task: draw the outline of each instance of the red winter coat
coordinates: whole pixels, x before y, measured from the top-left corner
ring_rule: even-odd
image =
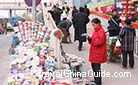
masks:
[[[97,27],[94,31],[92,37],[91,42],[89,42],[91,46],[90,45],[90,50],[89,61],[93,63],[99,64],[103,63],[107,61],[107,57],[106,44],[106,36],[105,32],[102,27],[101,25]]]

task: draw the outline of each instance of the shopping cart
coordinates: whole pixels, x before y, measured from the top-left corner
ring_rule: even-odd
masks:
[[[108,60],[108,64],[110,62],[121,63],[121,54],[115,54],[114,52],[114,48],[117,41],[118,40],[120,40],[120,37],[119,36],[109,37],[109,32],[107,31],[106,33],[107,37],[106,39],[107,43],[106,41],[107,48]]]

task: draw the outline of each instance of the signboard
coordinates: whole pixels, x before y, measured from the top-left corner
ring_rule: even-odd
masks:
[[[28,6],[32,6],[32,4],[33,0],[25,0],[25,2],[27,5]],[[40,4],[41,0],[35,0],[36,2],[36,6],[38,6]]]
[[[91,4],[90,2],[89,5],[90,9],[95,9],[95,8],[101,11],[101,12],[105,12],[110,11],[113,9],[114,9],[114,0],[91,0]]]
[[[100,11],[103,12],[109,12],[110,10],[110,12],[116,7],[113,5],[109,5],[111,6],[106,6],[100,7]]]

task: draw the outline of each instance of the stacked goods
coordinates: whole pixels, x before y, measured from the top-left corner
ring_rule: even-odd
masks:
[[[15,51],[11,56],[10,73],[8,77],[8,85],[60,85],[76,85],[72,83],[77,80],[72,79],[72,75],[68,76],[66,76],[63,72],[67,71],[67,72],[71,71],[75,71],[75,67],[80,67],[80,71],[82,71],[82,64],[84,61],[83,59],[79,58],[76,56],[68,54],[65,54],[65,56],[60,55],[60,61],[61,61],[60,65],[63,67],[59,68],[58,69],[57,62],[57,57],[54,52],[54,47],[50,47],[50,39],[51,39],[50,35],[52,34],[51,30],[47,29],[48,28],[42,25],[44,24],[40,24],[36,23],[34,24],[31,22],[24,22],[18,24],[18,27],[14,28],[16,34],[15,34],[19,41],[19,43],[14,46],[14,51]],[[57,33],[53,33],[54,36],[58,38],[57,31],[55,32]],[[80,80],[80,78],[77,79]],[[82,80],[81,84],[83,82]]]
[[[42,42],[44,38],[44,34],[46,33],[47,29],[48,28],[43,28],[42,30],[43,24],[39,24],[35,23],[34,28],[33,26],[32,28],[33,24],[32,22],[25,22],[23,23],[19,23],[18,30],[19,28],[19,33],[20,33],[18,37],[19,37],[20,40],[26,40],[24,41],[29,40],[37,40],[41,42]]]
[[[27,42],[27,43],[23,45],[25,46],[17,46],[16,51],[16,53],[10,57],[15,57],[11,59],[13,60],[12,61],[10,66],[12,67],[10,67],[11,73],[9,75],[8,79],[9,85],[38,85],[40,80],[43,80],[43,76],[42,73],[45,72],[54,71],[55,69],[55,61],[51,52],[52,52],[51,48],[49,51],[48,47],[44,46],[43,45],[39,47],[38,52],[36,51],[34,51],[33,43],[31,43]],[[45,78],[46,83],[50,82],[51,81],[47,79],[49,78]]]

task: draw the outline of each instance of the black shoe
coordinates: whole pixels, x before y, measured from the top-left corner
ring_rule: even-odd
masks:
[[[82,48],[78,48],[79,51],[82,51]]]
[[[130,69],[134,69],[134,66],[130,66]]]
[[[128,67],[122,66],[122,68],[126,70],[127,68]]]

